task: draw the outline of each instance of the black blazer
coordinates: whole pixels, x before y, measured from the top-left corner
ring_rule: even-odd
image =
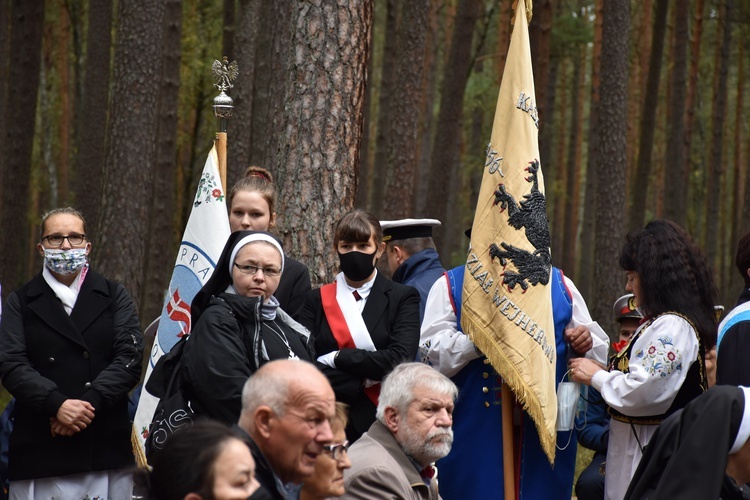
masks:
[[[369,428],[375,419],[375,406],[364,392],[364,380],[381,381],[397,364],[415,359],[418,347],[420,331],[419,308],[419,294],[415,288],[392,282],[378,273],[363,311],[362,316],[377,351],[372,352],[354,348],[341,349],[336,359],[336,369],[318,364],[331,383],[337,400],[350,405],[347,436],[350,441],[354,441]],[[316,289],[308,294],[300,322],[311,331],[316,357],[339,349],[323,311],[320,290]]]
[[[131,426],[128,414],[128,392],[138,383],[141,373],[143,341],[133,302],[123,287],[90,270],[85,278],[72,314],[68,316],[59,300],[40,274],[10,295],[4,305],[0,333],[0,373],[4,387],[16,398],[14,429],[10,438],[9,459],[11,480],[32,479],[127,467],[135,465],[130,440]],[[95,407],[95,417],[87,428],[71,437],[51,437],[49,418],[54,416],[62,403],[69,398],[88,401]]]

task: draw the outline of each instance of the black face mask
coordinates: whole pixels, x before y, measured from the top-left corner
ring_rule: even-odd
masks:
[[[352,251],[343,254],[338,252],[340,263],[340,267],[345,276],[350,280],[356,282],[365,280],[371,275],[375,267],[374,258],[377,252],[377,250],[369,254],[357,251]]]

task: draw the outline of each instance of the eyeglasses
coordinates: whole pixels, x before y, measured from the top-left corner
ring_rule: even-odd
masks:
[[[73,246],[81,245],[85,240],[85,234],[72,234],[67,236],[57,235],[49,235],[42,238],[43,242],[45,239],[49,245],[53,247],[61,247],[65,239],[67,239],[70,245]]]
[[[342,443],[338,444],[334,444],[324,445],[323,449],[325,452],[330,454],[331,458],[335,461],[339,461],[343,458],[343,454],[347,452],[350,445],[350,441],[346,440]]]
[[[281,270],[276,268],[265,268],[252,265],[240,265],[234,262],[234,266],[238,268],[241,273],[254,276],[258,271],[262,271],[265,276],[272,277],[276,277],[281,274]]]

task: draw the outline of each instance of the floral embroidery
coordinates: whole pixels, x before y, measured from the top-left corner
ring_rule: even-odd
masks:
[[[214,200],[221,202],[224,198],[224,194],[220,188],[221,187],[215,176],[207,173],[204,173],[199,183],[193,206],[197,207],[203,203],[208,203]]]
[[[635,358],[641,361],[644,368],[651,376],[657,376],[663,379],[675,371],[680,372],[682,369],[682,365],[680,353],[675,347],[670,336],[661,336],[645,350],[641,349],[636,353]]]

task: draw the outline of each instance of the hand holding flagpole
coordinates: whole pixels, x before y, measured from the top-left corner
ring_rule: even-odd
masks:
[[[239,73],[238,66],[236,61],[229,63],[226,55],[222,61],[215,60],[212,65],[212,70],[213,76],[216,82],[214,86],[220,90],[220,94],[214,98],[213,111],[218,120],[218,127],[216,135],[216,146],[219,165],[219,171],[223,190],[226,191],[227,185],[227,163],[226,159],[227,145],[227,119],[232,115],[233,107],[233,99],[227,95],[226,91],[234,87],[232,82],[236,79]]]

